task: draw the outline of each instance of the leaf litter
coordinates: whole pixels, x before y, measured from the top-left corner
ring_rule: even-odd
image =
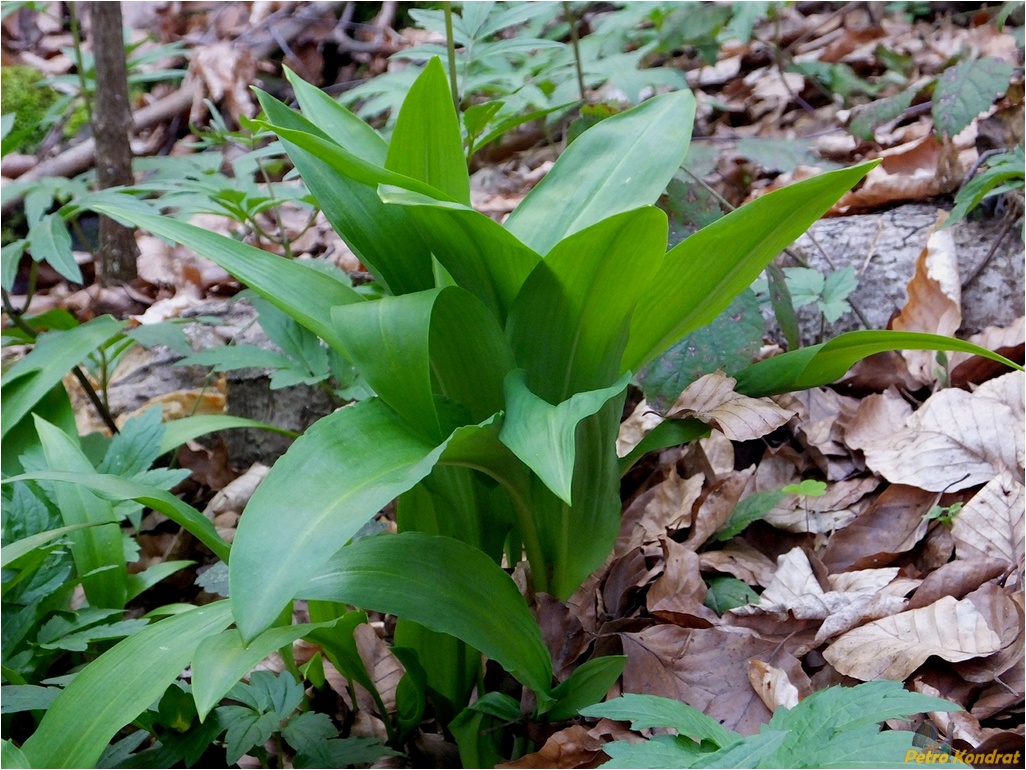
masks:
[[[728,373],[712,371],[686,386],[668,410],[655,411],[643,400],[624,424],[616,452],[622,457],[664,418],[698,417],[714,427],[713,435],[684,449],[665,450],[625,507],[620,536],[607,564],[565,604],[539,595],[536,608],[561,680],[591,654],[627,654],[622,691],[662,695],[684,701],[746,735],[756,732],[771,714],[830,684],[889,677],[923,693],[950,698],[970,711],[928,715],[940,737],[981,748],[1022,733],[1024,504],[1023,374],[996,373],[963,354],[949,355],[946,370],[933,353],[912,352],[896,357],[906,376],[899,382],[864,376],[855,390],[822,389],[773,399],[752,399],[736,393]],[[864,117],[861,138],[824,135],[796,150],[795,139],[837,124],[838,104],[809,105],[812,77],[767,62],[738,76],[762,56],[752,44],[723,48],[719,61],[691,71],[708,128],[734,127],[708,178],[736,203],[825,169],[835,154],[848,163],[859,148],[884,161],[861,186],[840,201],[832,214],[852,213],[953,192],[977,158],[978,125],[1016,106],[991,85],[1017,50],[1011,37],[982,24],[965,30],[945,21],[937,28],[860,18],[863,8],[845,14],[784,12],[776,23],[779,40],[796,63],[817,62],[863,70],[879,66],[880,44],[914,62],[915,74],[885,109],[848,111],[849,126]],[[955,249],[945,229],[929,235],[908,286],[908,302],[890,326],[954,336],[961,324],[961,286]],[[176,317],[230,280],[211,264],[143,235],[141,268],[154,318]],[[539,751],[508,767],[585,767],[603,762],[602,744],[634,734],[604,719],[593,727],[575,725],[552,732]],[[218,58],[224,48],[209,47],[191,72],[234,118],[253,112],[248,87],[256,64],[243,58]],[[359,272],[359,264],[321,218],[309,225],[305,209],[282,208],[282,223],[299,254],[334,256],[347,271]],[[529,157],[511,162],[499,182],[475,188],[475,206],[500,218],[552,162]],[[403,669],[384,643],[381,622],[358,627],[358,650],[388,706]],[[783,493],[737,535],[717,540],[739,504],[806,478],[827,481],[822,498]],[[223,488],[205,510],[227,537],[264,469],[258,466]],[[984,57],[962,92],[951,68],[940,75],[932,99],[950,109],[939,124],[915,108],[945,64],[966,45]],[[352,734],[385,735],[366,691],[356,690],[356,704],[346,680],[325,661],[327,681],[362,721]],[[983,330],[971,341],[1021,359],[1026,324],[1021,316],[1014,324]],[[753,591],[735,607],[709,607],[710,585],[727,578]],[[164,407],[189,412],[195,405],[184,391],[170,394]],[[81,295],[82,313],[101,312],[99,296]],[[929,518],[932,510],[960,505],[948,523]],[[69,71],[72,64],[53,54],[48,65],[55,75]],[[206,217],[211,229],[235,235],[224,217]]]

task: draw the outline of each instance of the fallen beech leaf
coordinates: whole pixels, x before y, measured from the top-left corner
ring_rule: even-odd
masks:
[[[756,693],[767,707],[773,711],[781,707],[792,708],[799,704],[799,691],[790,681],[785,671],[779,668],[771,666],[760,660],[753,659],[749,661],[748,673],[750,682]]]
[[[526,755],[515,761],[500,764],[495,767],[507,770],[541,768],[589,768],[596,767],[609,759],[602,750],[603,742],[592,736],[586,728],[580,725],[574,725],[551,735],[539,751]]]
[[[651,614],[664,620],[686,627],[708,627],[718,622],[717,614],[703,604],[707,593],[707,587],[700,574],[699,557],[693,550],[672,540],[664,539],[663,544],[665,566],[663,574],[649,588],[647,596],[647,606]]]
[[[697,549],[724,526],[739,501],[755,471],[754,466],[742,471],[735,472],[710,487],[694,514],[691,531],[685,543],[693,549]]]
[[[769,558],[743,540],[733,539],[720,550],[699,553],[700,566],[705,571],[712,570],[729,574],[751,585],[766,586],[772,581],[775,565]]]
[[[840,637],[822,653],[827,661],[843,674],[864,681],[883,679],[903,681],[932,655],[951,662],[963,661],[997,652],[1002,646],[1001,637],[990,628],[972,601],[945,597],[930,606],[904,612],[872,622],[848,632]]]
[[[964,558],[998,558],[1012,564],[1020,563],[1026,542],[1026,529],[1024,525],[1024,494],[1026,488],[1007,471],[1003,471],[983,487],[957,514],[952,523],[952,533],[958,555]]]
[[[268,466],[255,462],[247,471],[224,486],[216,493],[204,510],[204,515],[210,517],[229,512],[241,514],[246,505],[260,483],[266,476],[270,469]]]
[[[927,575],[909,601],[908,609],[916,609],[930,605],[944,596],[952,596],[959,599],[978,588],[985,582],[998,577],[1009,571],[1010,565],[1005,560],[998,558],[980,558],[959,558],[944,565]]]
[[[643,398],[632,413],[621,423],[616,445],[617,456],[621,458],[626,457],[650,431],[664,421],[663,417],[651,409],[647,402]]]
[[[819,497],[790,496],[766,515],[765,520],[779,529],[799,533],[804,532],[827,533],[842,529],[857,517],[867,504],[860,502],[880,485],[877,478],[865,478],[841,480],[830,484],[825,494]]]
[[[628,658],[623,677],[623,692],[653,694],[682,701],[716,719],[727,728],[747,735],[756,733],[770,717],[770,712],[751,688],[747,673],[748,660],[756,658],[784,669],[791,680],[800,687],[807,679],[798,660],[778,640],[766,640],[746,629],[718,626],[706,629],[685,629],[667,625],[659,625],[634,633],[620,634]]]
[[[891,328],[898,330],[924,332],[952,337],[961,324],[961,286],[955,242],[951,230],[935,229],[927,239],[927,243],[917,260],[914,274],[907,287],[908,298],[900,313],[891,322]],[[902,351],[910,373],[922,384],[933,384],[937,378],[937,354],[933,351]],[[948,214],[942,213],[938,220],[937,227],[943,224]]]
[[[873,441],[863,447],[867,465],[890,482],[912,485],[935,492],[960,490],[986,483],[1005,470],[1017,470],[1021,476],[1024,456],[1023,414],[1002,402],[988,397],[993,391],[971,394],[958,389],[946,389],[932,395],[919,410],[910,416],[904,428],[897,431],[888,439]],[[1016,372],[1007,377],[1017,375],[1021,382],[1022,373]]]
[[[890,438],[896,425],[904,425],[908,418],[912,413],[912,408],[901,396],[895,388],[891,387],[882,392],[869,395],[862,400],[855,412],[844,424],[844,443],[852,449],[861,449],[868,444]]]
[[[756,399],[734,392],[736,381],[719,371],[703,376],[687,387],[678,397],[668,415],[675,418],[695,417],[718,429],[728,438],[735,441],[755,440],[786,424],[796,413],[783,409],[768,398]]]
[[[692,508],[702,493],[703,479],[699,474],[683,478],[678,475],[675,467],[671,467],[667,479],[641,494],[628,506],[623,515],[620,535],[613,553],[620,555],[624,554],[636,528],[643,530],[643,542],[654,542],[670,531],[690,526],[692,522]]]
[[[832,535],[821,558],[824,564],[833,572],[857,568],[877,567],[890,563],[897,555],[911,550],[927,533],[929,524],[923,517],[935,502],[937,495],[908,485],[893,485],[884,490],[872,505],[844,528]]]

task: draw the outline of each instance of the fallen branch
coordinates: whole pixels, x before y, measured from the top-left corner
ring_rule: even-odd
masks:
[[[43,161],[19,177],[17,182],[32,182],[48,177],[73,177],[88,170],[95,163],[95,141],[91,137],[52,158]],[[172,117],[187,111],[191,108],[202,86],[196,79],[187,78],[178,90],[139,110],[133,114],[132,132],[136,133],[153,127]],[[257,59],[264,58],[280,48],[282,42],[288,43],[295,39],[309,24],[311,17],[300,13],[295,13],[280,20],[274,27],[274,33],[259,36],[253,35],[248,40],[244,37],[235,42],[247,45]],[[21,202],[24,193],[3,195],[0,212],[7,214]],[[317,3],[318,19],[324,13],[334,13],[342,2]]]

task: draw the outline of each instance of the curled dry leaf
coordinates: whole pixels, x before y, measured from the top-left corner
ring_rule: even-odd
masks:
[[[632,413],[621,423],[616,444],[617,456],[622,458],[628,455],[648,433],[665,419],[651,408],[643,398]]]
[[[769,585],[772,581],[776,566],[771,559],[740,538],[734,538],[725,544],[721,550],[703,552],[699,554],[700,566],[703,571],[715,571],[729,574],[750,585],[761,586]]]
[[[776,711],[779,707],[792,708],[799,704],[799,691],[790,681],[784,670],[767,664],[760,660],[754,659],[749,661],[748,673],[750,682],[754,690],[770,711]]]
[[[526,755],[517,760],[496,765],[503,770],[542,768],[580,768],[597,767],[602,761],[609,760],[602,750],[603,742],[590,734],[586,728],[580,725],[574,725],[551,735],[539,751]]]
[[[877,620],[845,633],[826,649],[823,654],[827,661],[843,674],[864,681],[883,679],[903,681],[932,655],[951,662],[962,661],[995,653],[1002,648],[1002,637],[988,626],[985,618],[971,600],[945,597],[930,606],[904,612]]]
[[[689,547],[696,549],[724,526],[739,501],[755,471],[754,466],[745,470],[732,473],[709,488],[694,515],[691,531],[686,541]]]
[[[753,440],[766,435],[787,422],[795,415],[794,411],[784,409],[768,398],[753,398],[734,392],[736,380],[718,371],[700,378],[686,388],[678,397],[668,415],[675,418],[695,417],[720,430],[727,438],[737,441]]]
[[[1024,452],[1023,412],[989,396],[998,391],[996,387],[982,393],[971,394],[958,389],[946,389],[932,395],[922,407],[908,418],[906,425],[887,439],[874,440],[863,447],[867,465],[892,483],[908,484],[932,491],[956,491],[987,483],[1004,470],[1013,470],[1021,476]],[[1005,376],[1019,382],[1021,387],[1023,373],[1017,372]]]
[[[952,523],[952,535],[955,541],[956,552],[960,557],[977,558],[998,558],[1010,564],[1021,564],[1026,540],[1024,524],[1024,486],[1009,471],[1004,471],[983,487],[957,514]]]
[[[626,508],[621,523],[621,530],[614,553],[618,555],[624,554],[636,528],[643,531],[642,542],[654,542],[668,532],[692,525],[692,508],[702,493],[703,479],[699,474],[683,478],[678,475],[675,467],[671,467],[667,479],[641,494]]]
[[[926,246],[917,259],[914,275],[907,285],[908,299],[898,316],[892,320],[891,327],[896,330],[923,332],[953,337],[961,323],[961,286],[956,248],[952,231],[935,229],[928,238]],[[937,354],[933,351],[902,351],[909,371],[921,384],[933,384],[937,378]],[[943,212],[937,222],[938,228],[948,216]]]
[[[266,476],[271,468],[260,463],[254,463],[245,473],[228,483],[216,493],[204,510],[204,514],[210,519],[220,514],[231,512],[240,515],[259,484]]]

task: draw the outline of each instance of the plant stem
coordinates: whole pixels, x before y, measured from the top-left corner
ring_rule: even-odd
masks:
[[[72,367],[72,372],[82,387],[87,397],[108,429],[115,435],[120,432],[111,414],[102,401],[85,374],[79,365]],[[13,324],[32,339],[38,338],[38,332],[23,320],[19,312],[14,308],[7,290],[3,289],[0,293],[4,310],[9,316]]]
[[[67,3],[71,34],[72,35],[75,64],[82,96],[90,123],[92,122],[93,114],[92,100],[85,75],[82,54],[82,40],[81,31],[74,3]]]
[[[581,101],[587,103],[586,89],[583,74],[583,68],[582,59],[580,51],[579,38],[576,19],[571,8],[570,3],[564,0],[562,4],[569,26],[572,49],[574,54],[575,66]]]
[[[456,65],[455,44],[453,31],[451,3],[447,0],[442,3],[444,14],[446,34],[446,41],[450,86],[454,106],[458,112],[460,103],[456,72]]]

